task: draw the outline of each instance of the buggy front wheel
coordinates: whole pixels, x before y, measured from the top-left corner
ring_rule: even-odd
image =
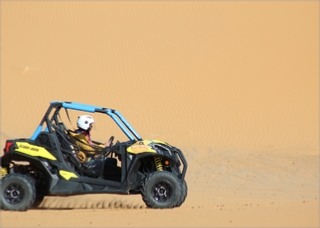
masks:
[[[188,190],[187,185],[185,180],[184,179],[182,183],[181,194],[179,200],[177,202],[176,207],[180,207],[184,202],[187,196],[187,192]]]
[[[156,171],[156,172],[149,174],[143,182],[141,194],[142,194],[142,198],[146,205],[151,208],[173,208],[179,204],[180,196],[182,189],[182,185],[181,181],[173,174],[169,172],[165,171]]]

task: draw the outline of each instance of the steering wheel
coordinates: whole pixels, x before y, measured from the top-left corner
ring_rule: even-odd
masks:
[[[109,143],[110,146],[108,147],[112,147],[114,138],[114,136],[111,136],[108,141],[110,144]]]

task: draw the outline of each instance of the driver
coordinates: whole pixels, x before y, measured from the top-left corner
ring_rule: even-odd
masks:
[[[98,165],[99,164],[96,164],[101,162],[96,159],[95,160],[95,155],[101,153],[104,147],[110,147],[111,142],[109,141],[104,144],[96,143],[98,142],[93,142],[91,139],[90,131],[91,131],[94,120],[91,116],[87,115],[82,115],[78,117],[77,123],[78,129],[73,132],[70,132],[71,136],[75,139],[75,143],[79,146],[81,151],[77,154],[78,159],[79,159],[82,164],[86,164],[87,167],[92,168]],[[108,160],[110,159],[105,159]]]

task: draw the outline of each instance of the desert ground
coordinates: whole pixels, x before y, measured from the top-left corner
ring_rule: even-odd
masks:
[[[1,227],[245,227],[319,227],[319,1],[93,1],[1,1],[1,149],[6,139],[30,137],[43,116],[50,102],[54,100],[71,101],[118,109],[144,139],[158,139],[169,143],[183,150],[188,162],[186,179],[188,186],[188,195],[186,200],[179,208],[159,210],[146,208],[140,195],[88,195],[64,197],[46,197],[39,208],[22,212],[1,211]],[[96,123],[91,135],[97,140],[106,141],[112,134],[121,141],[125,137],[115,126],[105,122],[104,117],[95,116]],[[76,116],[72,116],[70,125],[75,126]]]

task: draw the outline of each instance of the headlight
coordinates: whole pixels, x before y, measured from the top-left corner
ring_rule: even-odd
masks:
[[[158,154],[169,156],[172,156],[172,154],[170,150],[166,147],[160,144],[154,144],[153,146],[155,150],[156,150]]]

